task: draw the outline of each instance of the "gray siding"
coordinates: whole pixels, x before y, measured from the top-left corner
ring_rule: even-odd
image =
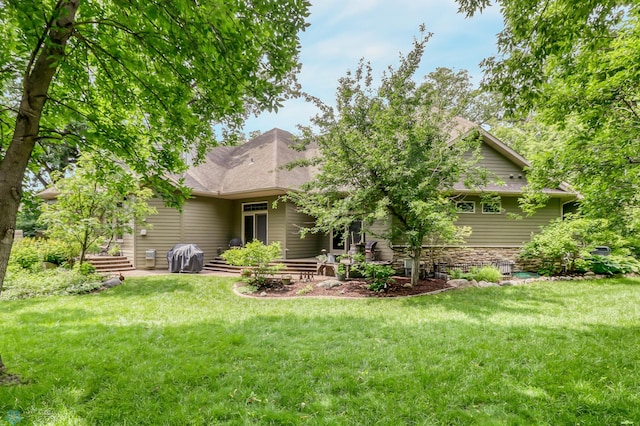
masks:
[[[294,204],[288,203],[285,204],[281,203],[279,208],[286,209],[286,240],[287,258],[293,259],[314,257],[320,254],[323,247],[323,235],[313,234],[308,233],[304,238],[300,238],[300,228],[311,226],[314,222],[313,218],[305,214],[298,212]]]
[[[230,213],[230,202],[226,200],[203,198],[197,197],[187,201],[181,214],[175,209],[165,207],[161,199],[157,198],[152,199],[149,204],[157,209],[158,214],[147,218],[147,236],[140,235],[140,227],[136,227],[135,238],[135,267],[142,269],[146,267],[145,256],[146,250],[156,249],[156,269],[168,269],[166,254],[175,244],[184,243],[190,243],[198,245],[204,252],[205,262],[217,256],[219,248],[227,248],[232,232],[228,225],[228,217]]]
[[[232,238],[232,231],[229,226],[230,214],[230,206],[231,202],[227,200],[204,198],[196,198],[189,201],[185,207],[182,216],[182,231],[181,242],[197,244],[203,250],[204,254],[205,262],[214,258],[223,250],[228,248],[229,242]]]
[[[525,242],[529,241],[532,233],[538,233],[541,226],[546,225],[552,220],[561,216],[561,203],[559,199],[552,199],[546,207],[539,210],[531,217],[523,216],[519,208],[517,197],[502,197],[502,207],[504,211],[499,214],[490,214],[482,213],[480,198],[473,196],[467,196],[464,201],[475,201],[475,213],[459,213],[456,224],[460,226],[471,226],[472,234],[466,238],[466,245],[470,247],[519,247]],[[508,218],[508,213],[512,213],[522,215],[522,220]]]
[[[135,236],[135,266],[140,269],[145,268],[145,250],[156,249],[156,269],[167,269],[166,252],[175,244],[180,242],[181,230],[181,220],[180,213],[175,209],[165,207],[161,198],[154,198],[149,201],[149,205],[156,208],[158,214],[147,217],[147,235],[141,236],[138,227]]]
[[[135,252],[135,240],[134,235],[130,234],[125,234],[123,237],[121,244],[120,242],[122,255],[126,256],[132,263],[134,267],[136,267],[135,260],[136,259]],[[136,228],[132,226],[132,230],[133,228],[136,233]]]
[[[480,154],[482,158],[479,160],[478,165],[488,170],[506,183],[526,183],[526,178],[522,169],[491,147],[484,143],[481,146]]]
[[[380,260],[393,260],[393,251],[390,247],[388,241],[383,239],[382,238],[367,234],[366,237],[367,241],[377,241],[376,249],[379,253],[378,254]],[[371,227],[371,232],[379,234],[383,232],[387,226],[383,221],[376,221]]]

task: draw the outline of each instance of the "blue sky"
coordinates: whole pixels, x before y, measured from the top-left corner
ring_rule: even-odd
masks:
[[[355,70],[360,57],[371,63],[377,76],[390,65],[397,66],[400,53],[406,53],[411,49],[413,38],[419,34],[419,25],[424,23],[427,31],[434,34],[427,46],[421,68],[415,77],[420,78],[439,67],[468,70],[476,85],[481,78],[479,64],[482,59],[496,54],[495,36],[504,26],[498,7],[492,7],[471,18],[467,18],[457,13],[457,3],[452,0],[316,0],[311,8],[310,25],[301,35],[301,56],[302,70],[298,77],[304,91],[319,98],[326,104],[333,105],[338,81],[349,70]],[[309,118],[316,114],[315,108],[301,100],[290,100],[276,113],[263,113],[258,117],[249,119],[245,128],[246,133],[256,130],[264,132],[276,127],[296,133],[296,124],[309,124]]]

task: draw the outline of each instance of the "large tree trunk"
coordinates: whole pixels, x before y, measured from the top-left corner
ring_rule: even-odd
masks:
[[[0,292],[2,288],[14,237],[16,219],[21,197],[24,174],[39,133],[39,124],[49,88],[52,80],[64,55],[65,46],[72,33],[73,24],[80,0],[59,0],[47,27],[44,31],[45,36],[39,45],[35,46],[29,68],[25,72],[22,96],[12,139],[0,164]]]
[[[420,264],[422,252],[422,247],[412,247],[410,251],[410,256],[412,260],[411,283],[412,286],[417,286],[420,275]]]

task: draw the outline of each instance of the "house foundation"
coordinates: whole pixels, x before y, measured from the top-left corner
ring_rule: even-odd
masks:
[[[446,272],[447,269],[458,268],[466,272],[472,267],[476,266],[491,265],[497,266],[505,275],[509,275],[513,272],[528,270],[535,266],[518,258],[522,248],[514,247],[455,247],[433,248],[428,247],[424,249],[421,261],[421,268],[431,273],[434,269],[440,272]],[[394,248],[393,261],[393,266],[398,270],[407,269],[407,261],[408,257],[403,247],[401,248]]]

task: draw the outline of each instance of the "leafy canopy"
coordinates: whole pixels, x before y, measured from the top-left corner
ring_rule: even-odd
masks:
[[[595,217],[607,217],[615,228],[626,228],[629,216],[637,217],[640,206],[638,187],[640,183],[640,108],[640,3],[628,0],[550,0],[542,2],[535,0],[500,0],[506,28],[498,36],[499,57],[485,59],[486,86],[501,93],[505,99],[505,105],[513,114],[533,114],[537,119],[554,126],[562,133],[563,143],[556,144],[535,164],[531,182],[536,189],[557,184],[560,179],[568,180],[584,196],[583,212]],[[489,5],[486,0],[459,0],[461,10],[471,14]],[[627,229],[628,234],[638,229]]]
[[[43,205],[43,211],[40,219],[47,227],[47,233],[53,237],[63,240],[78,250],[81,263],[89,247],[101,239],[110,239],[114,236],[132,232],[132,223],[140,223],[149,215],[155,213],[155,209],[148,206],[147,201],[153,195],[150,189],[140,187],[137,179],[118,162],[110,160],[108,156],[97,158],[85,154],[79,159],[78,166],[70,176],[57,180],[55,188],[59,193],[54,203]]]
[[[299,31],[304,30],[309,3],[304,0],[273,1],[269,0],[234,1],[206,0],[196,2],[185,0],[161,1],[132,0],[128,1],[83,1],[78,3],[71,33],[62,57],[56,60],[57,71],[49,88],[33,157],[46,164],[57,144],[72,150],[79,146],[84,151],[104,149],[125,160],[134,171],[170,198],[177,196],[165,177],[166,172],[178,172],[186,166],[183,153],[203,155],[216,140],[214,128],[222,129],[223,135],[231,138],[240,132],[244,118],[249,114],[265,109],[278,109],[284,97],[297,87],[293,73],[298,69]],[[3,42],[0,65],[0,158],[10,143],[26,76],[33,70],[35,60],[49,40],[51,22],[65,12],[68,1],[53,2],[48,0],[0,0],[0,38]]]
[[[469,174],[476,156],[470,154],[478,140],[473,138],[452,142],[452,133],[457,122],[447,110],[441,109],[430,85],[419,85],[412,79],[421,60],[428,37],[414,41],[413,51],[402,57],[398,69],[389,68],[383,75],[379,87],[375,86],[371,67],[362,60],[356,70],[339,79],[336,109],[320,104],[321,113],[312,120],[319,130],[317,135],[309,128],[304,129],[303,138],[318,149],[318,155],[314,162],[319,172],[301,191],[290,194],[288,198],[296,203],[302,211],[316,218],[315,225],[306,231],[317,232],[340,231],[347,228],[355,219],[362,220],[371,233],[370,227],[376,220],[385,223],[388,231],[377,235],[390,241],[406,241],[411,257],[419,259],[424,239],[431,233],[438,233],[456,218],[451,198],[453,185]]]

